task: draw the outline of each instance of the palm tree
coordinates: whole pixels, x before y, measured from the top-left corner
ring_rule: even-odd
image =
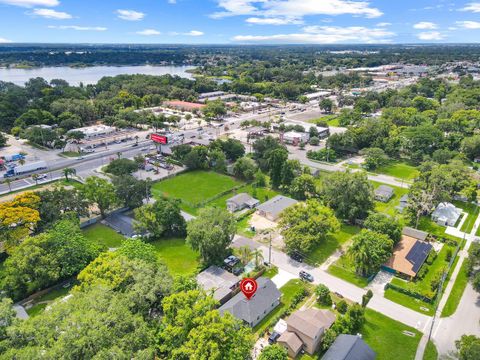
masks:
[[[258,268],[260,267],[264,259],[264,257],[262,251],[258,249],[256,249],[250,254],[254,257],[255,263],[255,267]]]
[[[243,246],[239,248],[237,254],[238,252],[238,257],[239,257],[242,264],[245,265],[249,262],[252,256],[252,252],[248,246]]]
[[[11,184],[12,180],[8,178],[5,180],[5,182],[8,186],[9,188],[9,192],[10,192],[12,191],[11,186]]]
[[[38,184],[39,175],[37,174],[33,174],[32,177],[32,178],[35,182],[37,186]]]
[[[67,182],[69,181],[69,175],[74,175],[76,174],[76,170],[73,168],[66,168],[64,169],[63,170],[63,175],[64,175]]]
[[[26,159],[23,158],[19,159],[19,163],[20,165],[24,165],[26,161],[24,160]]]

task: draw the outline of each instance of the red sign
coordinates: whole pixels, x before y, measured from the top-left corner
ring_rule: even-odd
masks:
[[[167,144],[168,142],[168,138],[166,136],[157,134],[151,134],[151,140],[157,143],[162,144]]]
[[[255,293],[257,289],[257,283],[254,279],[250,278],[246,278],[241,281],[240,287],[242,292],[246,297],[249,300]]]

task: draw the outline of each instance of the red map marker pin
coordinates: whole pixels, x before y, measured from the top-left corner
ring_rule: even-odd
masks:
[[[240,287],[242,292],[248,300],[254,295],[257,289],[257,283],[254,279],[250,278],[246,278],[241,281]]]

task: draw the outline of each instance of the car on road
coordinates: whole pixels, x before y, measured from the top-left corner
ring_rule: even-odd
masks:
[[[132,147],[138,147],[139,146],[138,143],[136,143],[131,146]]]
[[[299,253],[295,252],[289,256],[291,257],[291,258],[296,261],[301,263],[302,261],[303,263],[303,259],[302,257]]]
[[[77,160],[82,160],[86,158],[82,156],[81,156],[80,156],[75,159]]]
[[[305,280],[309,282],[313,282],[314,281],[314,277],[310,274],[302,270],[302,271],[299,272],[299,277],[303,280]]]
[[[39,174],[37,178],[37,180],[42,180],[47,179],[48,175],[46,174]]]

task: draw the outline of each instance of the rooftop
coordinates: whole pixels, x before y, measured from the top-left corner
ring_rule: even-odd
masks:
[[[258,210],[270,213],[275,216],[279,215],[282,211],[291,206],[299,202],[291,198],[280,195],[278,195],[263,204],[261,204],[258,208]]]
[[[375,190],[375,194],[382,195],[392,195],[394,192],[393,188],[390,187],[385,185],[381,185],[376,189]]]
[[[414,278],[425,261],[432,248],[431,244],[421,241],[409,236],[403,235],[401,239],[395,247],[392,257],[384,264],[389,268]]]
[[[375,352],[359,337],[355,335],[351,335],[341,334],[336,339],[329,349],[322,358],[322,360],[374,360],[376,356]]]
[[[335,319],[335,315],[331,311],[327,310],[312,309],[301,311],[297,311],[292,314],[287,320],[287,324],[304,334],[313,338],[321,329],[327,329],[334,323]]]

